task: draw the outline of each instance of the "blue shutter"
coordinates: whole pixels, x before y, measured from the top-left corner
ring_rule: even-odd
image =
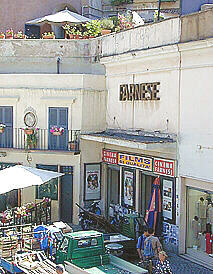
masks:
[[[48,148],[51,150],[67,150],[68,148],[68,108],[62,108],[50,107],[49,110],[49,136],[48,141],[49,139]],[[64,133],[60,136],[55,136],[50,133],[50,129],[52,126],[63,127],[64,129]]]
[[[4,106],[6,107],[0,107],[0,123],[1,123],[6,125],[6,127],[3,134],[2,132],[0,135],[0,147],[3,148],[12,148],[13,146],[13,107],[7,106],[9,107]]]

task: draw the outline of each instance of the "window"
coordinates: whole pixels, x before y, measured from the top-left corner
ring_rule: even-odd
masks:
[[[6,126],[3,133],[0,133],[0,147],[3,148],[12,148],[13,146],[13,107],[9,106],[1,106],[0,109],[0,124],[4,124]]]
[[[54,107],[50,107],[49,110],[49,121],[48,140],[48,149],[53,150],[68,150],[68,108],[60,107],[61,108]],[[63,134],[59,136],[56,136],[51,133],[50,130],[53,126],[62,127],[64,130]]]
[[[68,248],[68,246],[69,242],[67,238],[64,238],[63,242],[62,243],[60,248],[62,251],[63,252],[67,252]]]
[[[83,248],[92,246],[96,246],[98,243],[98,242],[97,238],[93,238],[91,239],[87,239],[79,240],[78,242],[78,246],[79,248]]]

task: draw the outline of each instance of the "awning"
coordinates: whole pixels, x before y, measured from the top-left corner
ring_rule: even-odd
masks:
[[[80,15],[76,13],[72,12],[67,9],[63,10],[54,14],[49,15],[26,22],[26,24],[43,24],[48,23],[58,25],[68,23],[70,23],[78,24],[92,20],[88,18]]]
[[[131,148],[138,149],[153,151],[157,151],[162,152],[166,150],[167,152],[172,154],[176,153],[176,137],[170,137],[169,134],[161,134],[153,132],[152,133],[143,131],[139,131],[119,130],[114,130],[108,129],[101,132],[94,132],[86,134],[81,134],[81,139],[91,141],[114,145]]]
[[[11,191],[11,190],[20,189],[27,187],[36,185],[40,185],[51,180],[51,179],[59,177],[64,175],[65,174],[51,171],[49,171],[35,168],[31,167],[21,166],[23,165],[15,165],[17,166],[10,167],[0,171],[0,194],[2,194]]]

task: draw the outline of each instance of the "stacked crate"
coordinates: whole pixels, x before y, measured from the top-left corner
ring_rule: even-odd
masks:
[[[0,240],[0,257],[1,257],[8,260],[12,260],[17,250],[18,240],[16,236],[11,236],[13,237],[2,237]]]

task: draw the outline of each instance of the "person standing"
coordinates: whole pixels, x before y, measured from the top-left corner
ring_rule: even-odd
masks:
[[[152,258],[157,259],[158,257],[158,253],[162,250],[162,246],[158,238],[154,236],[154,230],[152,228],[148,228],[148,234],[149,236],[145,239],[144,244],[144,256],[148,259]]]
[[[153,272],[155,273],[153,274],[172,274],[172,271],[170,267],[169,261],[167,259],[168,257],[166,253],[167,252],[161,251],[159,253],[159,258],[156,264]]]
[[[139,258],[140,258],[140,262],[143,262],[144,260],[144,245],[145,239],[149,236],[148,232],[148,228],[146,227],[144,227],[143,232],[143,233],[138,239],[137,246],[136,246]]]

